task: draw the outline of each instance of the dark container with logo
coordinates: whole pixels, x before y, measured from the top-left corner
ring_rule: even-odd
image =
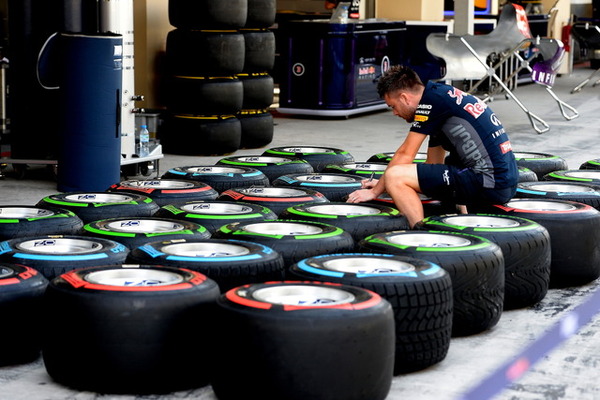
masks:
[[[390,66],[403,63],[406,25],[405,21],[363,20],[349,19],[347,24],[332,23],[328,20],[310,20],[288,21],[281,25],[278,33],[281,37],[281,55],[280,110],[283,112],[295,109],[318,110],[346,110],[379,106],[385,107],[385,102],[377,95],[376,86],[379,78]]]

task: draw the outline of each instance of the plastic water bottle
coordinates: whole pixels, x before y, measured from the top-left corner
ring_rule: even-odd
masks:
[[[139,155],[140,157],[144,157],[149,155],[149,142],[150,138],[148,128],[147,130],[147,125],[142,125],[140,131],[139,139],[140,147]]]

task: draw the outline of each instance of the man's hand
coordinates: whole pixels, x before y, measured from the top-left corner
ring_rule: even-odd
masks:
[[[379,181],[378,179],[365,179],[361,181],[361,187],[364,189],[369,189],[375,187]]]
[[[374,199],[377,197],[373,191],[374,190],[368,189],[362,189],[352,192],[348,197],[347,203],[357,203],[366,202]]]

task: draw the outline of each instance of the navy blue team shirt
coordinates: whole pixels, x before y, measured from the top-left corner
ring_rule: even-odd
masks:
[[[483,177],[483,188],[498,189],[513,187],[518,183],[518,169],[508,136],[499,119],[487,105],[479,99],[452,86],[440,83],[435,83],[430,81],[426,85],[423,95],[417,109],[411,131],[421,133],[429,136],[429,147],[441,146],[450,153],[446,160],[446,164],[451,164],[461,168],[469,168]]]

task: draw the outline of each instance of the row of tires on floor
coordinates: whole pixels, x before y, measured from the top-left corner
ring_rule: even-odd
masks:
[[[519,199],[493,209],[491,215],[429,215],[416,231],[405,231],[405,219],[383,198],[379,204],[353,205],[329,200],[321,194],[312,201],[306,198],[275,213],[256,203],[225,198],[191,199],[195,191],[175,186],[183,181],[166,177],[160,180],[120,183],[104,193],[76,193],[47,196],[34,207],[2,206],[4,236],[17,236],[0,243],[2,303],[15,326],[31,328],[11,334],[21,338],[24,345],[13,351],[18,360],[30,345],[33,357],[41,346],[48,373],[59,382],[82,389],[99,391],[162,392],[211,383],[219,398],[239,398],[250,393],[266,393],[266,398],[384,399],[393,375],[421,369],[445,359],[451,337],[472,334],[494,327],[504,309],[523,307],[540,302],[551,285],[583,284],[597,278],[598,211],[587,205],[568,201]],[[259,193],[254,199],[272,204],[295,198],[287,193],[268,197]],[[203,166],[194,171],[208,181],[211,167]],[[47,334],[30,334],[38,331],[41,313]],[[40,234],[47,224],[58,224],[51,228],[56,235]],[[573,243],[569,239],[582,231],[589,236]],[[309,193],[305,187],[271,188]],[[220,196],[236,187],[222,183]],[[219,170],[220,180],[236,175]],[[209,357],[213,360],[208,367],[197,361]],[[60,224],[71,225],[72,232],[61,231]],[[313,160],[313,171],[326,168]],[[24,298],[36,307],[23,308]],[[304,172],[314,178],[324,173]],[[429,210],[442,211],[440,204]]]

